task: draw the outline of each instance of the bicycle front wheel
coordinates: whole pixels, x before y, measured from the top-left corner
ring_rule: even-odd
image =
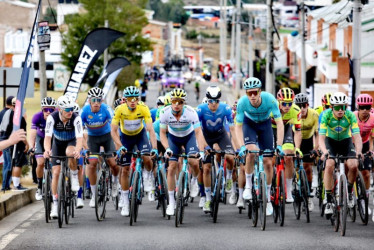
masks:
[[[42,187],[43,201],[44,201],[45,215],[46,223],[47,223],[51,220],[50,215],[52,203],[51,184],[51,180],[50,171],[46,169],[44,172],[44,174],[43,178],[44,182]]]
[[[348,195],[347,190],[347,180],[345,175],[343,173],[340,177],[339,188],[339,203],[338,208],[340,211],[341,231],[341,235],[344,236],[345,234],[346,229],[347,209],[348,209],[347,204]]]
[[[58,185],[58,225],[60,229],[62,226],[64,216],[65,200],[65,175],[61,172],[59,176]]]
[[[261,230],[264,231],[266,226],[266,207],[267,203],[266,188],[266,180],[265,175],[262,171],[260,174],[259,197],[260,218]]]
[[[369,218],[368,213],[368,198],[366,195],[366,189],[363,177],[361,172],[359,172],[356,180],[357,196],[357,206],[359,214],[363,224],[367,226]]]
[[[166,178],[165,172],[162,170],[160,170],[160,201],[162,209],[162,213],[163,217],[166,217],[166,208],[168,204],[169,199],[168,194],[168,190]]]
[[[102,171],[99,171],[96,185],[95,200],[95,209],[96,217],[98,221],[102,221],[103,220],[105,216],[106,196],[106,175],[104,170],[100,170]]]
[[[278,202],[279,210],[278,215],[279,213],[280,226],[284,226],[285,216],[286,199],[285,184],[284,170],[282,170],[280,171],[279,182],[279,193]]]
[[[177,227],[183,222],[184,210],[184,195],[186,178],[187,178],[186,174],[183,172],[181,172],[178,182],[178,187],[176,199],[175,219],[175,226]]]
[[[223,179],[223,171],[220,171],[218,174],[217,184],[216,188],[214,192],[215,194],[213,198],[214,199],[213,202],[213,222],[216,223],[217,221],[218,212],[220,199],[221,192],[221,188]]]
[[[136,216],[137,196],[138,188],[139,176],[139,172],[136,171],[134,174],[133,179],[133,183],[131,188],[131,192],[130,211],[130,226],[132,226],[134,221],[135,223],[136,221]]]
[[[308,182],[305,170],[304,169],[300,171],[300,180],[301,186],[300,184],[302,199],[303,207],[306,217],[307,223],[311,222],[310,221],[310,214],[308,205],[309,193]]]
[[[292,194],[294,199],[293,206],[295,215],[297,220],[301,219],[300,218],[301,212],[301,204],[300,200],[301,200],[299,191],[298,180],[295,171],[292,181],[292,190],[293,188]]]

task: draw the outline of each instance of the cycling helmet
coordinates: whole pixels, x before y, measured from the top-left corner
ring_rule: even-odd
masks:
[[[168,95],[165,95],[164,100],[164,106],[168,106],[171,105],[171,99],[170,94],[166,94]]]
[[[357,97],[356,102],[356,104],[359,105],[372,105],[373,103],[373,98],[368,94],[361,94]]]
[[[213,86],[209,86],[206,91],[206,97],[209,99],[219,99],[221,96],[221,91],[219,87],[215,85],[211,85]]]
[[[41,107],[56,107],[57,103],[55,99],[51,97],[46,97],[42,99],[41,103]]]
[[[126,87],[123,93],[123,97],[127,98],[128,97],[139,97],[140,93],[139,89],[137,87],[133,86],[128,86],[130,87]]]
[[[295,104],[309,103],[307,102],[309,102],[308,97],[308,95],[304,93],[300,93],[296,95],[294,100]]]
[[[331,95],[331,93],[327,93],[323,95],[322,100],[321,100],[323,105],[331,105],[330,101]]]
[[[163,96],[159,96],[157,99],[157,105],[164,105],[165,99],[165,97]]]
[[[289,102],[293,101],[295,96],[293,90],[289,88],[282,88],[278,91],[277,95],[277,99],[280,101]]]
[[[252,77],[249,78],[244,81],[244,82],[243,86],[245,90],[257,88],[261,88],[262,87],[262,83],[261,82],[258,78]]]
[[[178,88],[177,88],[171,91],[171,98],[179,98],[185,100],[187,95],[186,91],[182,89]]]
[[[330,103],[333,105],[343,105],[348,104],[348,99],[347,95],[341,92],[337,92],[333,94],[330,98]]]
[[[57,101],[57,104],[60,109],[71,108],[75,107],[74,106],[74,102],[73,102],[70,97],[64,95],[64,96],[59,97]]]
[[[74,108],[73,112],[79,114],[80,110],[80,108],[78,104],[79,103],[74,103]]]
[[[114,101],[114,108],[118,108],[116,107],[122,104],[122,99],[121,98]]]
[[[88,98],[99,98],[103,97],[104,94],[102,89],[97,87],[93,87],[95,88],[91,88],[88,92]]]
[[[208,98],[206,97],[205,96],[202,100],[202,104],[208,103]]]

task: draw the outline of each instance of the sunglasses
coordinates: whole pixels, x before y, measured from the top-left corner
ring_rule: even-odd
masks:
[[[185,101],[180,99],[172,99],[171,102],[173,104],[180,105],[178,104],[182,105],[186,102]]]
[[[215,103],[219,103],[220,101],[221,100],[210,99],[209,98],[208,103],[214,104]]]
[[[259,90],[250,90],[246,91],[247,96],[251,97],[252,96],[257,96],[259,92]]]
[[[71,108],[67,108],[63,109],[63,111],[68,112],[73,112],[74,108],[73,107]]]
[[[359,105],[358,108],[360,110],[369,110],[373,107],[370,105]]]
[[[90,98],[91,102],[95,103],[96,102],[100,103],[102,100],[101,98],[91,98],[91,100]]]
[[[45,111],[47,114],[47,112],[51,113],[54,112],[55,109],[53,108],[44,108],[42,109],[44,113]]]
[[[306,103],[302,103],[300,104],[296,104],[300,109],[303,108],[307,108],[308,106],[308,104]]]
[[[338,106],[333,106],[333,109],[336,111],[340,111],[341,110],[346,111],[346,106],[344,105],[340,105]]]
[[[134,102],[135,102],[139,100],[139,98],[137,97],[130,97],[132,98],[129,97],[125,99],[127,100],[125,101]]]
[[[291,102],[283,102],[281,103],[283,107],[291,107],[293,103]]]

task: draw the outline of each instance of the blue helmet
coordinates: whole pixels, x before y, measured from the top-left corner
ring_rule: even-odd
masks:
[[[130,87],[126,87],[123,93],[123,97],[127,98],[128,97],[139,97],[140,93],[139,89],[137,87],[133,86],[128,86]]]
[[[261,82],[258,78],[252,77],[249,78],[244,81],[244,82],[243,86],[245,90],[253,89],[256,88],[260,88],[262,87],[262,83]]]

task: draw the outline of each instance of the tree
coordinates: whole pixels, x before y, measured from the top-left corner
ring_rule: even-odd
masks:
[[[183,1],[181,0],[170,0],[169,2],[165,3],[164,3],[160,0],[149,0],[147,7],[155,12],[154,15],[154,19],[167,22],[167,21],[171,21],[175,23],[180,23],[183,25],[187,22],[189,17],[185,10],[183,9],[184,5]]]
[[[68,26],[68,30],[63,36],[63,45],[65,50],[62,54],[62,60],[64,65],[72,72],[78,57],[80,49],[87,34],[94,29],[100,27],[104,27],[105,20],[108,20],[109,26],[111,28],[125,33],[125,35],[112,43],[108,50],[109,58],[124,56],[132,63],[133,67],[140,67],[141,60],[143,52],[151,50],[151,43],[149,39],[143,37],[141,32],[143,27],[147,25],[148,22],[143,9],[147,1],[145,0],[79,0],[84,9],[83,13],[65,16],[65,21]],[[92,69],[86,77],[85,81],[92,85],[96,82],[103,68],[103,55],[97,61]],[[135,82],[131,82],[125,78],[120,79],[121,84],[132,84]],[[141,72],[140,70],[134,70],[131,72]],[[139,73],[136,77],[140,77]]]
[[[44,18],[44,20],[49,22],[49,24],[56,24],[55,16],[56,17],[57,17],[56,10],[52,8],[48,7],[45,14],[43,20]]]

